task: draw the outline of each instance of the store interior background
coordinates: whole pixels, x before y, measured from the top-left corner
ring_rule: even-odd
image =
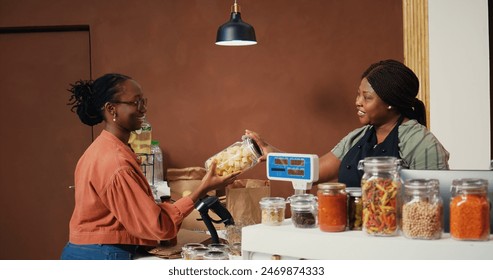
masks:
[[[246,129],[255,130],[271,143],[286,152],[324,154],[351,130],[359,126],[354,103],[361,73],[373,62],[389,58],[403,61],[403,23],[402,2],[393,0],[349,0],[341,1],[309,0],[288,2],[279,0],[263,1],[239,0],[243,20],[254,26],[259,45],[247,47],[221,47],[214,44],[217,28],[229,19],[232,0],[199,1],[159,0],[133,1],[101,0],[0,0],[0,82],[3,155],[1,159],[0,184],[2,189],[0,219],[0,259],[57,259],[68,238],[68,224],[73,207],[73,174],[78,158],[102,129],[100,125],[93,129],[82,124],[67,104],[69,84],[81,79],[94,79],[107,72],[118,72],[131,76],[141,84],[149,100],[148,119],[153,126],[153,138],[159,141],[165,155],[165,166],[172,168],[202,166],[207,158],[240,139]],[[430,128],[452,154],[450,167],[458,169],[487,169],[491,158],[488,20],[488,4],[486,0],[462,1],[433,0],[429,2],[430,46]],[[290,183],[272,182],[272,195],[286,196],[292,194]],[[261,164],[240,177],[265,179],[265,165]]]

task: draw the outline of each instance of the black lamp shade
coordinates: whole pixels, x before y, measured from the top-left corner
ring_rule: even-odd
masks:
[[[252,45],[257,44],[256,39],[255,32],[253,27],[247,23],[241,20],[241,16],[239,12],[232,12],[230,20],[224,24],[220,26],[217,32],[216,44],[224,46],[241,46]]]

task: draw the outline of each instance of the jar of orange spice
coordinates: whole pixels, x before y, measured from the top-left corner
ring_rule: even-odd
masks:
[[[318,212],[319,226],[320,230],[327,232],[339,232],[345,230],[347,221],[347,195],[345,191],[346,185],[342,183],[323,183],[318,185],[317,197],[318,199]]]
[[[451,237],[457,240],[488,240],[490,233],[490,223],[489,200],[487,195],[488,187],[488,181],[483,179],[457,179],[452,181],[450,209],[450,231]]]

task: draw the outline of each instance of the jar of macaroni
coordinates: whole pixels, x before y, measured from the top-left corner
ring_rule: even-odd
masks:
[[[451,237],[457,240],[476,240],[480,241],[489,240],[490,230],[490,206],[488,196],[488,180],[480,179],[470,178],[472,179],[457,179],[452,181],[450,208],[450,233]]]
[[[402,183],[399,173],[400,164],[400,160],[395,157],[368,157],[359,162],[358,168],[364,170],[361,182],[363,208],[362,212],[363,218],[363,223],[362,227],[363,231],[370,235],[379,236],[393,236],[398,234],[399,226],[399,219],[400,191]]]
[[[260,161],[258,160],[262,155],[262,151],[255,141],[251,137],[243,136],[241,142],[234,143],[220,152],[206,160],[205,167],[208,171],[214,159],[216,162],[216,174],[222,176],[231,174],[237,172],[243,172],[255,166]]]
[[[265,225],[277,226],[282,224],[283,220],[284,222],[285,214],[286,200],[281,197],[263,197],[259,202],[261,210],[261,223]]]
[[[318,185],[317,198],[318,196],[318,221],[320,230],[327,232],[339,232],[345,230],[347,222],[347,195],[345,191],[346,185],[342,183],[323,183]]]
[[[443,203],[439,191],[439,181],[435,179],[410,179],[405,181],[404,188],[402,211],[402,232],[405,237],[412,239],[424,239],[428,240],[441,238],[443,230]]]

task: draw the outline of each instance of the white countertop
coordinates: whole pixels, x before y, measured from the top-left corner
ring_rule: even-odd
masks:
[[[323,232],[318,228],[307,229],[303,228],[296,228],[292,225],[291,220],[287,219],[279,226],[268,226],[260,224],[244,227],[242,231],[242,245],[243,255],[245,259],[269,258],[273,255],[280,255],[284,259],[319,259],[324,260],[335,259],[339,260],[360,259],[390,260],[397,259],[405,260],[438,259],[448,260],[483,259],[493,260],[493,241],[491,237],[489,241],[460,241],[450,238],[449,234],[444,234],[440,240],[426,240],[408,239],[403,236],[383,237],[371,236],[361,231],[329,232]]]

